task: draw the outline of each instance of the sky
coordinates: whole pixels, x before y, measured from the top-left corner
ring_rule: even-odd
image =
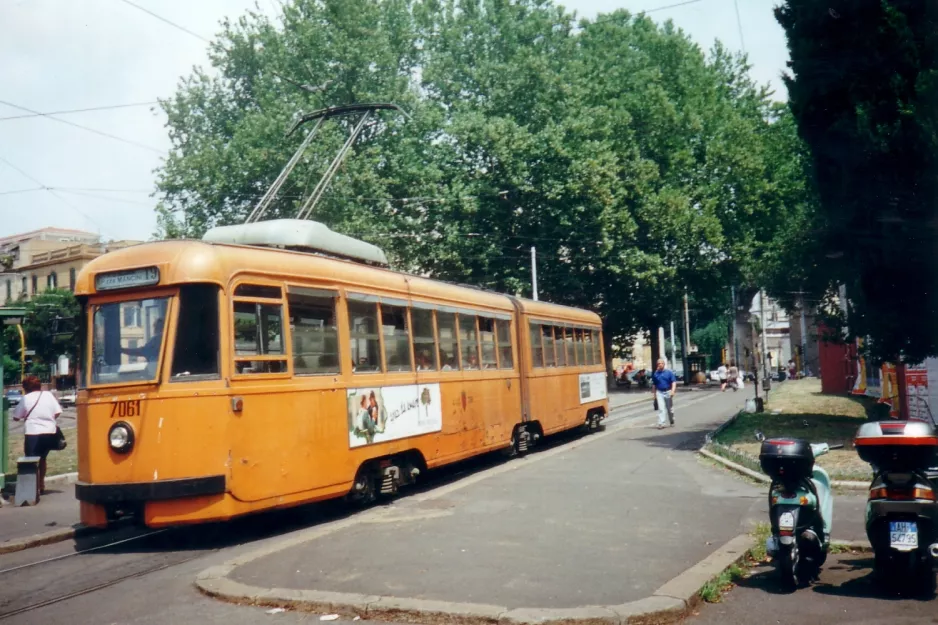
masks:
[[[172,95],[181,79],[198,66],[209,68],[206,43],[219,31],[219,21],[254,9],[275,17],[280,0],[0,0],[0,159],[0,237],[52,225],[96,232],[105,240],[150,240],[156,230],[155,173],[170,147],[163,113],[152,102]],[[657,21],[672,20],[706,50],[718,39],[731,49],[748,53],[754,79],[775,89],[775,99],[787,99],[780,77],[788,57],[783,31],[771,12],[776,0],[562,0],[558,2],[588,19],[621,8],[636,12],[645,11]],[[43,116],[19,117],[33,112],[48,113],[117,105],[134,105],[123,108]]]

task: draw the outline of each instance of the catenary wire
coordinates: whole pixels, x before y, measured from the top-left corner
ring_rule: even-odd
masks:
[[[55,117],[50,114],[44,113],[6,101],[0,99],[1,104],[29,112],[38,116],[93,133],[114,140],[141,148],[159,154],[165,154],[165,151],[131,140],[80,124]]]

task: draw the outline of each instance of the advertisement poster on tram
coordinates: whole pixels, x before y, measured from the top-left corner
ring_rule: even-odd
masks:
[[[598,373],[579,374],[580,402],[582,404],[605,399],[607,396],[607,390],[606,375],[603,371]]]
[[[348,409],[349,444],[353,448],[371,444],[385,442],[428,433],[442,431],[442,409],[439,383],[414,385],[348,389],[347,405]]]

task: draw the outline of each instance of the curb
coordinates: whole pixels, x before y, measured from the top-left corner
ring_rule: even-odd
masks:
[[[538,625],[549,623],[615,624],[675,622],[685,617],[699,602],[699,591],[709,581],[728,567],[746,557],[752,545],[752,537],[745,533],[731,540],[704,559],[666,583],[648,597],[618,605],[586,606],[571,608],[509,608],[505,606],[310,590],[254,587],[228,578],[237,567],[281,550],[264,548],[202,571],[195,580],[195,587],[206,596],[238,604],[291,608],[301,611],[335,613],[341,616],[375,620],[405,620],[412,623],[436,624],[442,621],[461,624]],[[345,523],[317,533],[321,536],[343,528]]]
[[[70,540],[74,538],[83,536],[95,532],[93,528],[78,525],[74,527],[63,528],[18,539],[13,539],[0,543],[0,555],[21,551],[32,548]]]
[[[750,469],[703,448],[701,448],[698,453],[709,459],[713,460],[723,465],[728,468],[746,476],[766,484],[770,483],[771,479],[767,476],[759,472]],[[870,485],[867,482],[840,480],[831,480],[831,487],[852,490],[868,491]]]
[[[76,483],[78,480],[78,472],[71,472],[73,473],[68,473],[51,476],[46,476],[45,481],[46,485],[70,485]]]

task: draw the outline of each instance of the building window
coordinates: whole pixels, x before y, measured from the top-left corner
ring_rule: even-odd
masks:
[[[74,267],[69,270],[69,290],[74,292],[76,285],[76,271]]]
[[[53,270],[47,277],[47,289],[57,289],[57,275]]]
[[[141,314],[140,316],[141,308],[134,306],[127,306],[123,308],[123,326],[129,328],[141,326]]]
[[[38,293],[38,278],[35,274],[31,277],[32,289],[32,294],[35,295]]]
[[[21,282],[21,289],[20,298],[25,298],[28,294],[28,281],[26,277],[22,277]]]
[[[12,280],[8,279],[7,281],[6,279],[6,298],[7,302],[12,301]]]

